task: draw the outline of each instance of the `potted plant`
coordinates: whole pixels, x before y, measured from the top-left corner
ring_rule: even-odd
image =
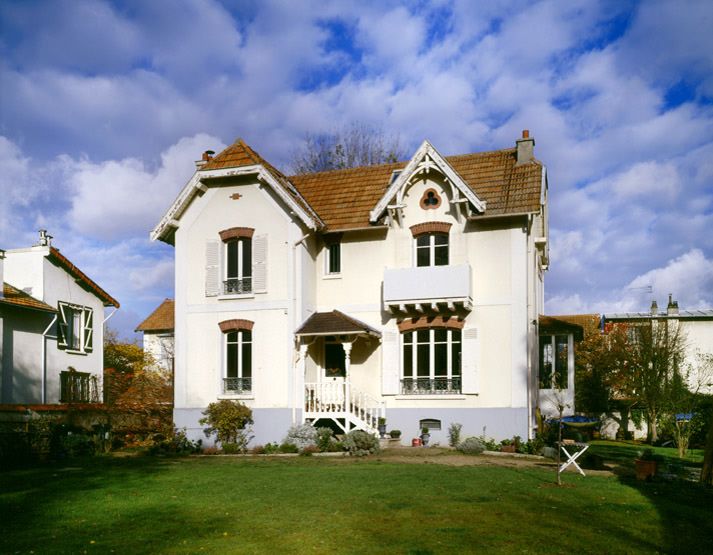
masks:
[[[401,435],[401,431],[399,430],[394,429],[389,432],[390,437],[393,439],[400,439]]]
[[[635,458],[636,476],[637,480],[648,480],[654,477],[657,471],[658,463],[663,461],[663,457],[655,454],[653,450],[649,448],[639,452],[637,460]]]
[[[379,417],[378,420],[378,429],[380,437],[384,438],[386,435],[386,419],[383,417]]]
[[[421,431],[421,435],[420,438],[423,446],[427,446],[430,439],[430,433],[428,428],[424,427]]]
[[[506,453],[515,453],[517,449],[515,444],[512,440],[508,439],[506,439],[501,441],[501,444],[500,451]]]

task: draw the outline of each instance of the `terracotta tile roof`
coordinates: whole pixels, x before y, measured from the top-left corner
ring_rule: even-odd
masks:
[[[599,329],[600,319],[600,314],[579,314],[575,315],[559,315],[555,316],[539,315],[539,328],[541,333],[555,333],[559,332],[570,333],[574,333],[578,339],[582,339],[583,335],[590,331]]]
[[[49,312],[57,312],[57,309],[37,299],[7,283],[3,283],[3,296],[0,300],[0,303],[25,308],[39,310]]]
[[[314,212],[325,224],[325,231],[337,231],[349,229],[371,227],[368,214],[376,205],[390,184],[393,171],[403,169],[409,161],[286,177],[246,144],[241,138],[200,168],[206,170],[262,164],[302,206]],[[516,167],[516,148],[452,156],[445,158],[480,199],[487,203],[485,215],[499,215],[538,211],[540,207],[542,176],[542,164],[536,160]]]
[[[337,310],[329,312],[318,312],[311,315],[302,325],[297,331],[295,335],[321,335],[365,333],[379,337],[382,335],[379,331],[364,323]]]
[[[145,320],[138,325],[135,331],[152,332],[165,332],[174,330],[174,299],[165,299]]]
[[[326,224],[328,232],[369,226],[369,213],[379,201],[390,183],[393,171],[403,169],[408,162],[397,163],[293,176],[288,177]],[[542,167],[538,161],[515,167],[515,148],[497,151],[445,157],[453,168],[471,188],[479,198],[487,203],[485,215],[496,215],[538,211],[540,206]]]
[[[112,297],[78,268],[54,247],[50,247],[50,252],[47,258],[55,264],[61,267],[76,279],[78,283],[86,289],[94,294],[103,301],[104,306],[113,306],[119,309],[120,303]]]

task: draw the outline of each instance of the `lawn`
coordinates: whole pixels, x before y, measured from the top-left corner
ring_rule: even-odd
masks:
[[[218,457],[168,459],[107,457],[67,463],[63,466],[7,471],[0,477],[0,504],[3,532],[0,536],[0,553],[446,553],[483,552],[570,553],[702,552],[713,545],[713,493],[692,484],[638,483],[622,477],[564,474],[565,487],[554,487],[552,467],[454,466],[387,462],[389,457],[347,461],[312,457],[251,459]]]

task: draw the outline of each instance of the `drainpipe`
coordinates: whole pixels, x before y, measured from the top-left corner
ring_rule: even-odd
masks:
[[[47,335],[49,331],[56,322],[57,320],[57,314],[55,314],[52,320],[42,334],[41,356],[42,360],[41,392],[42,396],[42,404],[47,404],[46,393],[47,371],[46,349],[46,345]]]
[[[292,283],[291,316],[289,324],[290,334],[290,345],[294,344],[294,332],[296,331],[297,303],[297,284],[298,280],[297,269],[297,249],[311,234],[307,233],[292,244]],[[292,364],[293,372],[293,376],[292,383],[293,387],[292,404],[292,424],[295,426],[297,418],[297,407],[301,405],[300,394],[304,396],[304,385],[302,391],[298,391],[300,383],[298,372],[301,370],[303,377],[305,369],[304,360],[306,356],[306,348],[302,351],[302,345],[298,346],[300,359],[299,357],[297,364]],[[299,267],[302,273],[303,268]]]

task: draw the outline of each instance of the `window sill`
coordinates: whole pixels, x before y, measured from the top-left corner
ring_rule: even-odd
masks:
[[[460,393],[456,393],[450,394],[444,393],[446,394],[417,394],[409,395],[399,394],[395,396],[395,400],[463,400],[467,398],[464,394]]]
[[[216,298],[220,301],[223,300],[228,300],[247,299],[256,297],[254,293],[250,293],[246,294],[228,294],[220,295]]]
[[[254,394],[250,393],[236,394],[232,394],[224,393],[219,395],[216,397],[220,400],[254,400]]]
[[[88,356],[88,353],[84,351],[68,349],[65,349],[64,351],[69,354],[76,355]]]
[[[322,279],[327,280],[334,280],[341,279],[342,277],[341,273],[339,274],[326,274],[322,276]]]

